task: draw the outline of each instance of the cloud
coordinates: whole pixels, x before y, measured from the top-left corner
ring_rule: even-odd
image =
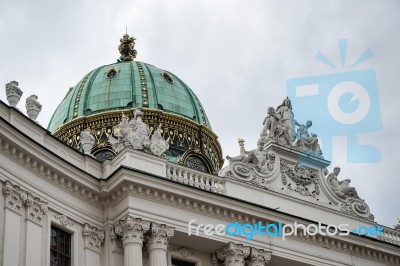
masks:
[[[43,110],[39,116],[39,122],[46,127],[52,114],[70,87],[75,85],[87,73],[98,66],[114,62],[119,56],[117,49],[120,36],[125,32],[125,26],[137,39],[138,60],[169,70],[178,76],[194,90],[202,102],[209,117],[214,130],[219,136],[225,155],[235,155],[239,151],[237,137],[245,138],[247,149],[254,148],[268,107],[278,105],[286,95],[285,82],[289,78],[331,73],[331,69],[313,59],[319,49],[332,58],[338,58],[337,38],[349,38],[349,61],[369,47],[375,55],[356,69],[371,68],[377,71],[383,131],[371,134],[365,138],[381,150],[383,161],[378,164],[361,165],[347,163],[338,156],[334,157],[333,165],[341,164],[343,178],[351,178],[359,193],[370,206],[378,222],[392,227],[400,213],[397,187],[399,183],[396,154],[400,147],[397,137],[400,133],[398,108],[400,75],[400,59],[399,18],[400,5],[398,1],[280,1],[203,1],[185,0],[163,1],[56,1],[1,1],[0,34],[0,82],[4,84],[14,79],[19,81],[25,97],[35,93],[43,105]],[[5,101],[5,91],[1,90],[0,98]],[[344,153],[345,149],[338,149],[338,153]]]

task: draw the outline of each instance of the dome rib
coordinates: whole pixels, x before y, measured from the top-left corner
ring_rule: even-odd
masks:
[[[88,108],[88,104],[90,100],[89,97],[89,93],[91,92],[94,79],[97,75],[100,70],[101,69],[105,69],[103,68],[107,66],[103,66],[103,67],[96,69],[89,78],[89,79],[87,83],[89,85],[84,84],[85,88],[84,87],[85,92],[84,101],[82,112],[82,115],[85,115],[86,111]],[[78,117],[79,115],[79,108],[78,110]],[[81,98],[82,100],[82,97]]]
[[[147,64],[144,64],[146,68],[149,73],[150,79],[151,77],[152,87],[155,102],[154,104],[154,108],[157,109],[159,108],[158,94],[155,82],[154,81],[153,75],[151,70],[150,69]]]

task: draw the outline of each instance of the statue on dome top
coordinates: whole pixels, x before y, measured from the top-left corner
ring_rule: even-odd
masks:
[[[137,52],[134,48],[135,44],[135,38],[131,37],[127,34],[124,34],[122,38],[120,40],[120,44],[118,47],[119,51],[121,55],[117,62],[120,62],[133,61],[137,54]]]

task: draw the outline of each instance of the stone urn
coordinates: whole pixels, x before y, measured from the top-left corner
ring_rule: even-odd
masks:
[[[10,106],[12,107],[16,107],[16,106],[20,100],[21,97],[23,93],[21,89],[18,87],[19,83],[15,81],[11,81],[11,82],[6,84],[6,91],[7,101],[8,101]]]
[[[35,121],[36,121],[37,118],[42,108],[42,105],[37,101],[38,97],[35,95],[30,95],[26,100],[26,107],[27,113],[29,118]]]

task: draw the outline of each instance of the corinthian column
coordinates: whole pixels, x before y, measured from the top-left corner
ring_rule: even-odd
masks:
[[[241,244],[236,244],[232,242],[230,242],[225,246],[216,252],[218,259],[224,261],[224,266],[244,266],[245,264],[245,258],[249,257],[250,252],[250,248],[249,246],[245,246]]]
[[[150,266],[167,266],[168,264],[167,257],[168,239],[173,236],[174,232],[174,228],[167,226],[164,224],[158,224],[153,222],[152,224],[151,233],[149,238],[148,247],[150,263]]]
[[[248,266],[264,266],[270,261],[271,257],[271,253],[262,249],[257,249],[252,247],[251,250],[250,258],[248,264]]]
[[[134,218],[128,214],[124,219],[119,221],[115,226],[115,233],[123,238],[122,239],[124,250],[124,266],[143,266],[142,254],[143,238],[144,233],[148,231],[150,227],[150,222],[139,218]]]

